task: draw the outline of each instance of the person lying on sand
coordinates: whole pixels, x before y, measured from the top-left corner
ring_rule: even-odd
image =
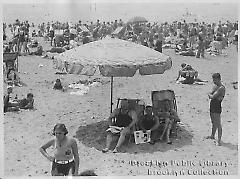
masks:
[[[69,174],[70,169],[72,170],[72,174],[73,176],[77,176],[78,175],[79,165],[79,156],[77,143],[75,139],[70,137],[67,137],[68,131],[65,125],[60,123],[55,125],[53,130],[53,134],[56,138],[52,139],[46,143],[42,146],[41,146],[39,150],[43,156],[47,158],[51,163],[52,161],[52,168],[51,175],[54,176],[68,176]],[[50,147],[54,147],[55,151],[53,156],[49,155],[49,153],[45,150],[49,148]]]
[[[177,54],[184,56],[195,56],[195,51],[192,47],[184,51],[181,51]]]
[[[66,50],[70,48],[67,46],[63,46],[65,47],[53,47],[49,50],[45,51],[47,52],[54,53],[62,53],[66,51]]]
[[[162,133],[160,137],[160,140],[163,140],[164,135],[166,134],[167,145],[168,144],[172,144],[172,141],[170,139],[170,131],[174,132],[175,134],[176,130],[176,122],[179,122],[180,120],[176,111],[172,108],[171,107],[170,102],[172,101],[168,100],[165,100],[164,110],[163,108],[162,111],[158,112],[158,113],[160,120],[160,121],[164,121],[164,128]]]
[[[145,131],[150,130],[151,132],[151,139],[150,144],[155,144],[155,141],[157,137],[158,133],[157,128],[158,130],[159,124],[159,118],[155,115],[153,115],[152,106],[146,106],[145,111],[146,114],[140,117],[139,124],[140,129],[144,131],[142,132],[147,132]]]
[[[133,110],[129,110],[129,106],[128,101],[124,99],[124,100],[121,101],[121,107],[114,110],[110,115],[108,119],[109,123],[109,129],[107,129],[107,133],[106,146],[102,151],[104,153],[108,152],[111,144],[115,136],[119,137],[118,140],[117,144],[114,150],[113,149],[113,153],[117,153],[119,150],[119,149],[123,143],[127,135],[131,133],[133,126],[136,124],[137,120],[137,115],[135,111]],[[116,117],[116,121],[114,123],[113,119],[115,119]],[[120,133],[120,138],[119,136]]]
[[[196,71],[196,70],[191,67],[193,66],[183,63],[181,65],[182,70],[181,68],[179,71],[178,76],[176,80],[177,81],[178,81],[183,84],[193,84],[195,82],[206,82],[208,81],[204,81],[198,78],[198,71]],[[179,81],[180,77],[184,78],[183,80]]]

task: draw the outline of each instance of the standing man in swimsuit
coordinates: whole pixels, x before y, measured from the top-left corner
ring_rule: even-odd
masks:
[[[48,160],[52,162],[52,170],[51,172],[52,176],[67,176],[69,173],[70,169],[72,169],[72,173],[73,177],[78,175],[79,165],[79,157],[77,143],[75,139],[71,138],[70,138],[66,136],[68,132],[65,125],[63,124],[56,124],[54,127],[53,131],[53,135],[56,137],[40,147],[40,151]],[[47,147],[48,149],[49,147],[53,147],[55,151],[54,152],[54,156],[49,155],[46,151]]]
[[[213,83],[215,84],[213,88],[211,93],[208,94],[209,99],[211,99],[210,104],[210,116],[212,124],[212,131],[211,136],[208,136],[205,138],[210,139],[215,139],[215,134],[217,129],[218,131],[218,144],[220,147],[221,143],[222,132],[221,119],[221,114],[222,110],[221,103],[225,95],[225,88],[222,83],[221,80],[221,76],[219,73],[215,73],[212,75]]]

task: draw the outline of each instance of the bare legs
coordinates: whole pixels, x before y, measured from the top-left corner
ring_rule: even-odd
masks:
[[[215,134],[218,129],[218,145],[222,145],[221,144],[222,131],[221,120],[220,113],[210,113],[210,116],[212,124],[212,129],[211,136],[206,137],[209,139],[215,139]]]
[[[172,126],[172,122],[168,117],[165,121],[165,124],[163,132],[161,136],[160,135],[160,140],[163,140],[164,135],[166,132],[167,144],[171,144],[173,142],[171,142],[169,137],[171,128]]]
[[[120,133],[120,137],[119,138],[116,146],[114,150],[113,151],[114,153],[118,152],[118,150],[121,146],[125,140],[127,133],[128,135],[130,131],[124,130],[123,129]],[[106,148],[102,150],[103,153],[107,152],[109,149],[113,140],[115,140],[115,138],[119,137],[114,135],[110,132],[108,132],[107,135],[106,144]]]
[[[114,153],[118,152],[118,150],[125,140],[126,136],[129,132],[130,131],[122,130],[120,133],[120,137],[119,138],[116,146],[114,150],[113,151]]]

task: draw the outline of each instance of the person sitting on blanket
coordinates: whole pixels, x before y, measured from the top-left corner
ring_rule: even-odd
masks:
[[[155,144],[155,141],[157,137],[158,133],[157,128],[158,130],[159,124],[159,119],[155,114],[154,116],[152,106],[146,106],[145,111],[146,114],[140,117],[139,124],[140,129],[144,131],[142,132],[147,132],[145,131],[150,130],[151,132],[151,139],[150,144]]]
[[[33,104],[34,104],[33,94],[32,93],[28,93],[27,96],[27,98],[21,99],[19,102],[19,108],[22,109],[33,109],[34,108]]]
[[[182,63],[181,66],[182,69],[179,70],[178,76],[176,80],[177,81],[181,82],[183,84],[193,84],[195,82],[206,82],[208,81],[204,81],[198,78],[198,71],[195,70],[195,68],[194,70],[192,66],[184,63]],[[180,77],[182,77],[185,79],[180,81],[179,81]]]
[[[109,123],[109,128],[105,131],[107,131],[106,148],[105,147],[102,151],[103,153],[108,152],[112,141],[115,134],[120,134],[120,136],[118,139],[117,145],[113,151],[113,153],[117,153],[120,147],[123,143],[128,133],[129,135],[131,131],[134,126],[137,122],[137,115],[135,111],[133,110],[129,110],[129,105],[127,99],[123,99],[121,102],[121,107],[114,110],[110,115],[108,119]],[[115,119],[115,122],[112,121]]]
[[[159,118],[161,122],[164,122],[164,128],[162,133],[160,137],[160,140],[163,140],[164,135],[166,134],[167,145],[168,144],[172,144],[172,141],[170,139],[170,132],[172,129],[172,132],[176,134],[176,122],[179,122],[180,120],[177,113],[175,109],[171,108],[171,101],[169,100],[165,100],[164,103],[165,104],[164,106],[158,114]]]
[[[27,96],[28,97],[23,99],[17,100],[19,99],[15,99],[11,101],[10,102],[10,98],[4,99],[4,107],[6,111],[19,111],[19,109],[32,109],[34,108],[33,104],[34,104],[33,94],[32,93],[28,93]]]
[[[60,79],[56,79],[56,81],[55,81],[53,89],[57,90],[61,90],[64,91],[64,89],[61,83],[61,80]]]

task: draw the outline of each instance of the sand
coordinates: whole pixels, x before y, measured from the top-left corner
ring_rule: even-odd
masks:
[[[14,88],[14,94],[18,94],[19,99],[25,97],[28,92],[33,92],[36,110],[31,111],[9,112],[4,115],[4,154],[5,176],[50,176],[51,163],[39,153],[39,147],[52,138],[51,131],[56,123],[65,123],[69,131],[69,136],[73,136],[77,141],[80,158],[80,167],[79,172],[89,169],[94,169],[97,175],[115,175],[119,176],[128,175],[146,175],[150,174],[163,175],[191,175],[196,174],[203,175],[203,171],[215,172],[215,174],[227,174],[236,175],[238,168],[238,129],[237,100],[238,90],[233,88],[232,82],[238,81],[237,70],[237,54],[235,46],[233,44],[223,52],[228,54],[214,57],[207,54],[205,59],[197,59],[193,57],[185,57],[175,54],[173,49],[163,49],[163,53],[172,57],[173,67],[162,75],[141,76],[137,74],[131,78],[114,78],[113,102],[115,108],[118,97],[142,98],[146,103],[151,105],[151,90],[173,89],[176,95],[178,111],[181,121],[179,125],[177,138],[173,139],[173,144],[169,145],[163,142],[159,142],[154,145],[128,143],[123,146],[120,153],[114,154],[110,152],[105,154],[100,151],[105,145],[105,139],[106,119],[109,115],[110,109],[110,78],[100,77],[102,83],[97,86],[91,87],[86,95],[70,95],[71,89],[65,92],[57,91],[52,89],[54,81],[59,77],[62,81],[64,86],[89,77],[84,76],[70,75],[56,75],[51,59],[33,56],[19,56],[19,68],[21,80],[26,86]],[[211,74],[215,72],[221,73],[223,82],[226,88],[226,95],[223,101],[222,123],[223,129],[222,146],[217,146],[215,141],[203,139],[211,133],[211,124],[209,114],[209,101],[207,94],[212,88]],[[182,62],[190,64],[199,71],[199,78],[209,81],[204,85],[183,85],[175,83],[178,71]],[[41,41],[45,51],[50,46]],[[89,78],[93,79],[99,76]]]

